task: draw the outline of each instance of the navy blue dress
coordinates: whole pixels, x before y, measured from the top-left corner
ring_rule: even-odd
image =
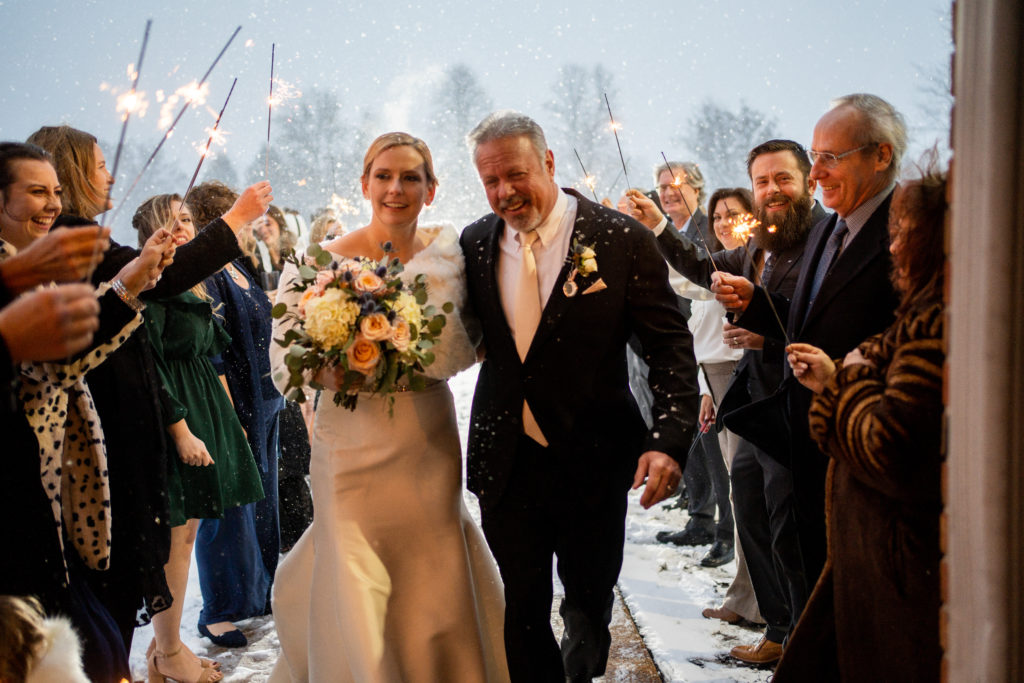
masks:
[[[271,379],[269,352],[271,341],[271,302],[240,261],[235,261],[234,270],[249,283],[248,290],[235,284],[226,268],[204,281],[215,312],[233,341],[219,356],[211,358],[218,373],[225,375],[238,417],[247,433],[250,446],[259,470],[265,496],[264,500],[226,510],[222,519],[203,519],[200,524],[195,546],[203,604],[198,623],[204,625],[226,621],[236,621],[269,613],[270,590],[279,557],[280,539],[278,504],[278,414],[285,402]]]

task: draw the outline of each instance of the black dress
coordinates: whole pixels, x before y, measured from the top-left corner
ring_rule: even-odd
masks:
[[[169,555],[170,533],[167,491],[166,418],[171,411],[157,375],[146,329],[141,328],[87,376],[95,404],[105,430],[110,484],[112,525],[112,560],[109,570],[88,573],[91,585],[116,622],[129,649],[134,627],[172,604],[163,569]],[[143,299],[162,299],[188,290],[241,254],[234,232],[219,218],[203,228],[191,242],[177,249],[174,263],[165,269],[156,287],[142,294]],[[93,284],[113,279],[120,269],[139,254],[139,250],[113,242],[92,276]],[[93,224],[85,218],[63,215],[56,222],[54,227]]]

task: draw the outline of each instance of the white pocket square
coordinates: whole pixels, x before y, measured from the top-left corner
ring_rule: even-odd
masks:
[[[600,278],[582,292],[582,295],[586,295],[602,291],[602,290],[607,289],[607,284]]]

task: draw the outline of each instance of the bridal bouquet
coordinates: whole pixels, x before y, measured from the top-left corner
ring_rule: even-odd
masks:
[[[300,293],[297,311],[289,311],[287,304],[279,303],[272,308],[272,317],[290,319],[297,323],[275,342],[288,349],[285,362],[290,376],[286,390],[295,389],[287,397],[301,403],[305,398],[301,388],[306,385],[318,390],[325,388],[315,381],[307,381],[324,369],[344,369],[340,390],[334,394],[334,402],[354,411],[360,390],[387,396],[392,401],[403,377],[411,391],[424,388],[426,381],[420,373],[435,361],[432,351],[446,323],[445,315],[427,302],[426,277],[420,273],[408,284],[399,277],[404,268],[397,258],[389,259],[392,244],[384,243],[385,257],[380,261],[365,259],[336,261],[334,255],[317,245],[310,245],[303,260],[292,254],[284,257],[298,268],[298,277],[289,290]],[[450,302],[441,307],[444,313],[452,313],[453,306]]]

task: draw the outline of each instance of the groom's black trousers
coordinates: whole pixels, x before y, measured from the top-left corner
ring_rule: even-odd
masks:
[[[528,437],[520,435],[513,472],[500,501],[482,514],[482,526],[504,580],[506,605],[504,638],[512,682],[564,682],[566,678],[587,680],[604,674],[610,643],[609,629],[614,587],[622,564],[626,497],[636,463],[623,462],[622,451],[613,454],[593,443],[569,453],[542,447]],[[557,556],[557,572],[566,593],[560,609],[565,627],[560,649],[551,629],[552,585],[552,556]]]

